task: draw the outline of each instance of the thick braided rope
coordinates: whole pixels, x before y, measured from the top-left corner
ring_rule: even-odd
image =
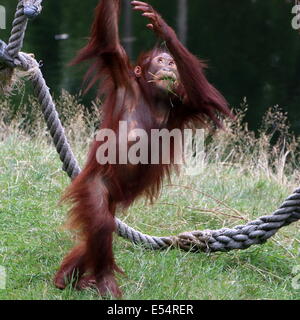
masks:
[[[63,170],[68,174],[71,179],[73,179],[79,174],[80,170],[79,166],[76,160],[68,142],[65,134],[64,129],[58,116],[52,97],[44,79],[41,72],[40,68],[37,68],[31,77],[31,81],[33,85],[34,92],[39,102],[42,107],[42,111],[50,133],[57,151],[63,164]]]
[[[23,0],[19,0],[17,8],[13,22],[12,29],[7,48],[7,52],[12,58],[16,58],[22,47],[28,20],[28,19],[24,14],[24,7]]]
[[[270,216],[264,216],[243,226],[237,226],[231,229],[210,230],[189,232],[177,236],[163,237],[155,237],[146,235],[133,229],[118,219],[116,219],[118,234],[123,237],[137,244],[141,244],[146,247],[154,250],[172,248],[177,247],[184,250],[196,252],[204,252],[227,251],[237,249],[246,249],[253,245],[263,244],[281,228],[290,224],[300,219],[300,189],[298,189],[282,204],[283,205]],[[31,56],[21,53],[17,58],[19,61],[18,66],[25,70],[30,72],[35,93],[41,105],[45,120],[50,131],[53,141],[63,163],[63,168],[72,179],[80,173],[80,169],[70,147],[66,137],[48,87],[47,86],[37,62]]]
[[[31,78],[35,93],[42,107],[42,110],[51,135],[62,162],[68,164],[62,168],[72,178],[78,175],[80,169],[65,136],[63,127],[58,117],[54,104],[52,97],[46,84],[39,67],[35,61],[29,57],[26,61],[26,56],[18,55],[23,45],[23,42],[27,26],[28,18],[25,14],[24,10],[28,12],[33,16],[33,11],[36,14],[40,13],[41,9],[41,0],[19,0],[13,23],[11,34],[6,50],[8,55],[16,59],[21,69],[27,71],[34,68],[34,72],[31,72],[32,76]],[[56,119],[55,125],[52,125],[52,119]],[[50,111],[49,106],[54,106]]]
[[[28,21],[28,18],[32,18],[39,14],[41,10],[41,4],[42,0],[19,0],[16,11],[12,26],[11,34],[9,40],[7,48],[7,52],[12,58],[16,58],[21,49],[22,48]]]

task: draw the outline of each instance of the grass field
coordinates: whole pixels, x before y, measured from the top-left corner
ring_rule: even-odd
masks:
[[[53,286],[52,279],[64,255],[72,245],[71,234],[63,228],[66,217],[67,207],[58,206],[58,201],[69,180],[61,170],[61,164],[43,129],[33,139],[18,129],[2,124],[0,133],[0,265],[6,269],[6,288],[0,291],[0,299],[100,299],[93,289],[78,292],[70,288],[62,292]],[[162,236],[173,235],[186,231],[210,229],[239,225],[260,216],[271,214],[298,185],[300,174],[295,164],[290,165],[284,149],[268,150],[269,136],[261,135],[252,145],[257,146],[248,155],[245,148],[223,159],[228,145],[224,146],[228,137],[220,135],[216,138],[217,142],[209,150],[209,160],[200,176],[192,177],[174,177],[172,183],[166,183],[161,196],[155,205],[151,206],[141,201],[135,204],[126,215],[118,214],[129,225],[147,234]],[[117,261],[127,276],[119,276],[119,282],[126,299],[300,299],[300,290],[294,285],[299,275],[293,273],[293,269],[300,264],[299,252],[300,244],[299,222],[283,229],[264,245],[253,247],[245,251],[209,254],[194,254],[173,250],[162,252],[147,251],[115,236],[115,252]],[[75,153],[83,164],[89,138],[85,136],[77,141],[73,131],[69,131]],[[240,139],[249,139],[250,133],[240,132]],[[268,157],[277,157],[271,164]],[[292,154],[293,142],[288,145]],[[237,141],[231,141],[237,146]]]

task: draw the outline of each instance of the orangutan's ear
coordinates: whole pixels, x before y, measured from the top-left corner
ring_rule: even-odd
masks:
[[[137,78],[140,78],[142,75],[142,68],[140,66],[136,66],[134,70],[134,72]]]

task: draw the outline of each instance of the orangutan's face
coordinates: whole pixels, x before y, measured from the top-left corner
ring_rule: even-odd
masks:
[[[170,54],[166,53],[161,53],[153,58],[150,65],[148,72],[149,76],[149,81],[155,84],[159,88],[165,90],[171,91],[178,86],[179,79],[179,75],[176,64],[173,58]]]
[[[144,72],[147,81],[163,91],[171,91],[177,88],[178,84],[180,80],[179,75],[176,64],[172,56],[169,53],[163,52],[154,57],[150,62],[150,66],[149,66],[147,71]],[[135,73],[138,78],[142,75],[142,70],[140,66],[135,67]]]

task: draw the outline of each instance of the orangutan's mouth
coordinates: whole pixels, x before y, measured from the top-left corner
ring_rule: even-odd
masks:
[[[162,70],[154,74],[150,73],[152,77],[152,80],[148,81],[157,84],[155,85],[159,87],[162,89],[170,91],[177,87],[178,85],[178,81],[177,77],[175,73],[171,71],[162,71]]]
[[[175,82],[177,79],[176,75],[172,72],[164,72],[166,73],[161,73],[157,74],[158,81],[159,80],[168,81]]]

